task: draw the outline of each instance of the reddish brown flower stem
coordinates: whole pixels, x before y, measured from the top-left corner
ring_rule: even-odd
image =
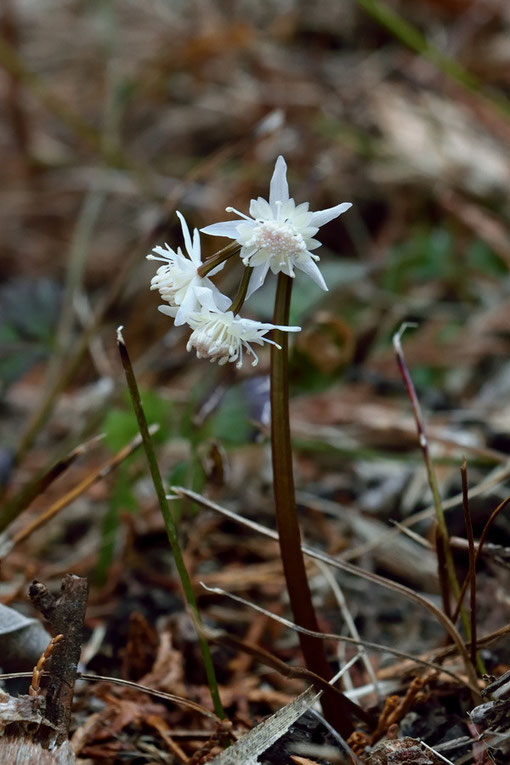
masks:
[[[205,260],[197,270],[198,275],[203,278],[207,276],[219,265],[240,251],[240,246],[235,240]]]
[[[273,339],[281,348],[271,347],[271,434],[274,492],[276,515],[282,561],[294,620],[298,625],[312,631],[318,631],[318,624],[309,588],[301,545],[301,538],[296,509],[289,417],[288,332],[273,330]],[[325,693],[322,699],[324,715],[345,739],[353,731],[351,703],[345,696],[343,704],[339,703],[338,696]],[[320,639],[299,632],[301,648],[308,669],[326,680],[333,674],[328,663],[323,643]],[[289,320],[292,279],[281,272],[278,278],[273,321],[275,325],[288,325]]]

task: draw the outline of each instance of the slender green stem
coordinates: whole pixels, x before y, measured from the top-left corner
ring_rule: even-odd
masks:
[[[318,624],[309,588],[301,545],[301,538],[297,515],[292,460],[289,414],[288,345],[288,333],[274,329],[273,339],[281,348],[271,346],[271,434],[274,492],[276,515],[282,561],[294,620],[298,625],[314,632],[318,632]],[[299,639],[307,667],[313,672],[327,680],[332,675],[322,641],[303,633],[299,633]],[[352,703],[345,696],[343,705],[326,693],[322,700],[325,717],[346,738],[352,731]],[[292,284],[292,279],[281,272],[278,277],[273,323],[277,325],[288,325]]]
[[[122,326],[117,331],[117,339],[119,351],[144,447],[151,474],[177,569],[188,605],[195,618],[200,625],[201,620],[195,596],[184,561],[178,537],[176,525],[168,504],[152,441],[143,409],[137,383],[124,340],[122,334]],[[217,682],[209,646],[202,634],[198,633],[198,637],[215,712],[221,718],[225,717],[219,694]]]

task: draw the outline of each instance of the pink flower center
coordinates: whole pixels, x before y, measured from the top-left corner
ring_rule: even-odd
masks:
[[[306,251],[306,244],[301,234],[297,233],[291,225],[274,221],[266,221],[259,224],[254,228],[249,245],[257,248],[257,250],[264,250],[270,258],[292,259]]]

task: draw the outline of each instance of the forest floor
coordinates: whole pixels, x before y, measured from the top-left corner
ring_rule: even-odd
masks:
[[[77,0],[10,0],[3,5],[0,32],[0,85],[5,108],[0,123],[0,491],[0,606],[0,666],[4,673],[30,672],[28,678],[4,680],[5,694],[27,694],[32,669],[54,634],[28,593],[34,579],[56,597],[69,574],[88,580],[83,642],[69,728],[73,759],[80,763],[147,763],[258,762],[274,765],[509,762],[508,704],[490,683],[510,669],[509,598],[510,522],[505,508],[510,476],[510,205],[510,9],[503,0],[289,2],[81,2]],[[304,543],[325,555],[368,572],[366,577],[309,557],[306,568],[322,631],[355,639],[325,641],[333,672],[358,655],[342,679],[344,691],[378,722],[376,730],[360,723],[346,746],[320,721],[308,683],[226,643],[224,635],[256,645],[291,668],[304,666],[296,632],[280,619],[292,620],[278,543],[242,519],[275,529],[268,419],[269,351],[262,348],[258,367],[210,364],[186,350],[187,332],[157,311],[158,296],[148,288],[156,267],[144,257],[157,245],[183,246],[177,210],[197,229],[228,218],[227,205],[247,213],[250,200],[266,194],[277,155],[287,159],[291,196],[317,210],[351,200],[353,208],[321,229],[320,267],[330,291],[323,292],[297,272],[289,322],[303,327],[291,342],[291,426],[299,517]],[[185,603],[115,342],[120,324],[134,368],[159,463],[188,569],[211,648],[227,723],[215,717],[194,624]],[[474,570],[465,515],[470,517],[478,559],[464,603],[476,626],[479,661],[452,648],[437,611],[455,610],[437,550],[436,512],[411,404],[398,365],[392,337],[407,323],[401,339],[405,362],[417,392],[459,583]],[[274,288],[268,283],[246,302],[246,315],[270,323]],[[226,755],[263,720],[267,729],[243,755]],[[233,297],[236,277],[230,261],[216,283]],[[212,237],[201,236],[204,258],[223,245]],[[277,736],[272,715],[280,709],[288,715]],[[50,692],[41,664],[39,697]],[[463,459],[469,498],[461,493]]]

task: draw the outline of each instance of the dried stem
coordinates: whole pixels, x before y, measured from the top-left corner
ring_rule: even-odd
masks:
[[[432,493],[438,528],[437,532],[442,544],[445,563],[447,569],[450,588],[457,600],[459,598],[460,591],[449,541],[448,532],[435,473],[430,453],[421,409],[411,377],[405,361],[401,343],[402,334],[411,324],[404,323],[392,338],[398,364],[412,407],[418,434],[420,447],[422,451],[426,468],[429,486]],[[468,640],[471,640],[470,623],[466,611],[461,604],[460,613],[462,621]],[[444,604],[446,614],[450,611],[449,604]]]
[[[465,457],[461,467],[464,519],[468,541],[469,561],[469,566],[468,577],[470,589],[470,616],[471,638],[471,660],[474,666],[476,666],[481,675],[485,674],[486,670],[482,659],[477,650],[476,596],[476,555],[475,551],[473,531],[469,507],[467,472],[467,465]]]

